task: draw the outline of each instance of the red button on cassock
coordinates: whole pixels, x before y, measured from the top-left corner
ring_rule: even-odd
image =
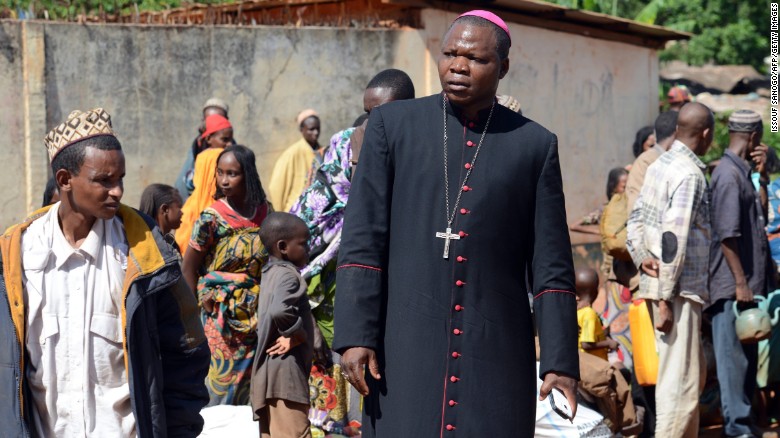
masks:
[[[468,126],[471,128],[473,128],[475,125],[475,123],[473,122],[469,122]]]
[[[460,380],[459,378],[455,376],[451,376],[450,379],[451,382],[454,383]]]
[[[456,282],[456,286],[460,287],[466,284],[466,283],[460,280],[457,280]]]
[[[468,236],[469,234],[463,231],[459,231],[458,235],[462,238],[464,238]]]
[[[463,191],[466,192],[470,191],[473,189],[469,186],[465,185],[463,187]]]
[[[449,424],[445,426],[448,431],[451,431],[456,429],[456,427],[450,424]]]
[[[469,169],[471,168],[471,164],[469,163],[465,163],[464,167],[465,169]]]
[[[461,208],[460,211],[460,213],[464,215],[469,213],[469,210],[465,208]]]
[[[452,355],[452,357],[457,359],[457,358],[461,356],[461,354],[457,352],[453,352]]]
[[[474,146],[474,143],[473,142],[469,140],[469,141],[466,142],[467,146],[472,147]]]
[[[449,406],[453,407],[458,404],[457,402],[453,400],[449,400],[448,405],[449,403]]]
[[[461,256],[459,256],[456,258],[457,262],[461,263],[467,260],[467,259]]]
[[[459,312],[463,310],[463,307],[460,305],[456,305],[455,304],[454,309]]]
[[[462,334],[463,332],[457,328],[453,330],[453,334],[458,335]]]

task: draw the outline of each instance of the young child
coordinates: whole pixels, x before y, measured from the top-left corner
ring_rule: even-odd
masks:
[[[608,350],[611,351],[618,349],[618,342],[607,337],[603,329],[599,316],[591,306],[597,296],[599,283],[598,274],[595,270],[588,268],[586,269],[578,269],[575,274],[576,279],[575,286],[577,294],[577,314],[579,329],[579,342],[581,351],[587,352],[608,361]]]
[[[151,184],[145,188],[141,196],[139,210],[155,220],[167,242],[171,244],[180,252],[181,251],[174,239],[172,232],[180,227],[183,214],[181,210],[183,202],[177,189],[171,186],[163,184]]]
[[[262,272],[261,291],[258,303],[257,318],[258,343],[251,384],[251,401],[255,419],[259,421],[261,437],[272,437],[311,438],[310,423],[308,419],[309,403],[309,389],[308,380],[313,358],[313,325],[307,293],[307,285],[297,270],[309,261],[308,246],[309,232],[305,222],[292,214],[275,212],[268,215],[260,229],[260,238],[270,256]]]

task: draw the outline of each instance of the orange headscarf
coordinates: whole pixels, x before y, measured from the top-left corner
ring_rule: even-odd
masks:
[[[180,227],[176,230],[175,237],[176,242],[181,249],[183,255],[188,249],[188,245],[195,222],[198,220],[202,211],[214,202],[213,196],[216,192],[216,175],[217,161],[219,156],[224,149],[220,148],[209,148],[198,154],[196,158],[193,178],[194,190],[182,208],[182,222]]]

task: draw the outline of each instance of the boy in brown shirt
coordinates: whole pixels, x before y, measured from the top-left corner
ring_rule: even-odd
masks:
[[[263,268],[261,287],[257,315],[258,351],[253,367],[251,390],[251,404],[263,438],[310,438],[308,378],[312,363],[313,350],[312,346],[313,332],[312,317],[307,295],[307,285],[298,272],[309,261],[308,248],[309,231],[305,223],[296,216],[286,213],[275,212],[268,215],[261,226],[260,237],[270,256],[268,264]]]

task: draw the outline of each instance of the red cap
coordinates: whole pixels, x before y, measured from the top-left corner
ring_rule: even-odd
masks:
[[[228,119],[218,114],[212,114],[205,119],[205,130],[201,136],[204,139],[214,133],[228,128],[232,128],[232,126]]]
[[[689,102],[692,100],[690,94],[687,89],[682,87],[676,86],[670,89],[667,95],[669,103],[676,103]]]

